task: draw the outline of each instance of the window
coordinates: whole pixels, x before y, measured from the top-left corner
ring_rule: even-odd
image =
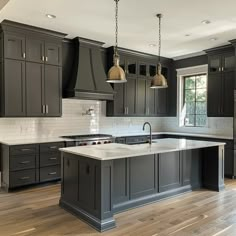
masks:
[[[184,117],[184,126],[197,127],[201,127],[206,126],[207,118],[207,103],[206,99],[207,95],[207,75],[205,74],[199,74],[197,75],[185,76],[184,79],[184,97],[183,102],[184,100],[183,108],[185,116]]]

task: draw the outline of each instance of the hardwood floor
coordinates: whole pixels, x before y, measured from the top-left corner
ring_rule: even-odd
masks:
[[[60,194],[60,186],[59,184],[10,193],[0,193],[0,235],[5,236],[14,235],[18,236],[29,235],[40,235],[51,236],[62,235],[73,236],[80,235],[93,236],[97,235],[106,236],[164,236],[168,235],[175,236],[190,236],[194,235],[209,236],[236,236],[236,180],[226,180],[226,190],[220,193],[202,190],[189,193],[166,200],[148,205],[115,215],[117,227],[114,229],[101,234],[74,216],[68,213],[59,207],[58,202]]]

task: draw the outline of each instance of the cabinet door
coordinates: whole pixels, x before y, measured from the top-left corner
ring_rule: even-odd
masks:
[[[167,89],[163,88],[161,89],[156,89],[155,92],[155,102],[156,114],[162,116],[162,115],[166,115],[167,113]]]
[[[61,67],[48,65],[45,65],[45,72],[44,87],[44,91],[46,110],[46,116],[54,117],[58,117],[61,116],[61,104],[62,100],[61,81],[62,75],[61,71]]]
[[[128,57],[126,57],[126,72],[129,77],[134,77],[132,76],[136,77],[137,75],[137,62],[136,58]]]
[[[222,95],[222,82],[221,73],[214,73],[214,76],[213,74],[209,74],[208,77],[208,81],[207,100],[207,113],[208,117],[220,116],[221,114]]]
[[[10,33],[5,33],[4,36],[4,57],[7,58],[21,60],[25,60],[25,36],[20,34]]]
[[[232,71],[236,70],[235,69],[235,65],[236,67],[235,62],[236,62],[234,52],[228,52],[230,53],[223,54],[222,59],[222,66],[221,70],[225,72]]]
[[[60,43],[49,42],[45,42],[45,62],[46,64],[57,65],[61,65],[62,61],[61,56],[62,47]]]
[[[129,167],[130,173],[130,198],[133,199],[138,198],[156,193],[157,191],[157,175],[156,177],[157,170],[156,172],[157,166],[157,160],[153,154],[142,156],[130,158],[130,169]]]
[[[151,80],[147,80],[146,90],[147,92],[146,91],[147,95],[147,115],[151,116],[154,115],[155,115],[155,89],[152,89],[150,88]]]
[[[222,64],[221,63],[221,55],[211,55],[213,56],[209,56],[208,59],[209,73],[216,73],[221,71]]]
[[[182,169],[180,153],[178,152],[169,152],[171,153],[167,153],[159,154],[159,182],[160,186],[159,187],[160,192],[162,192],[170,190],[181,186],[182,183],[181,179],[181,175]]]
[[[26,60],[32,62],[44,63],[45,58],[44,55],[44,41],[36,38],[27,38],[26,41]]]
[[[4,62],[4,77],[5,109],[5,116],[10,117],[17,117],[24,116],[26,115],[25,102],[25,62],[21,61],[6,59]]]
[[[114,98],[114,115],[124,115],[125,111],[125,85],[123,84],[114,84],[114,89],[115,93]]]
[[[26,110],[27,116],[35,117],[44,116],[44,106],[43,108],[44,102],[44,98],[43,94],[44,88],[44,66],[45,65],[36,63],[26,62]]]
[[[137,88],[136,105],[136,114],[141,116],[142,115],[146,115],[146,100],[147,96],[146,91],[147,91],[146,86],[146,79],[137,78]]]
[[[126,110],[125,114],[128,115],[134,115],[136,110],[135,108],[136,98],[136,83],[137,79],[135,78],[129,77],[128,79],[127,77],[126,90],[126,99],[125,97],[126,105]]]
[[[230,71],[228,72],[224,72],[222,75],[223,85],[222,90],[223,88],[222,95],[223,93],[222,102],[222,106],[221,110],[223,118],[224,117],[233,117],[234,115],[234,78],[235,76],[234,71]]]

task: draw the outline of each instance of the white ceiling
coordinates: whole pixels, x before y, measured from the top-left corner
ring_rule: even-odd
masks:
[[[149,53],[157,54],[157,47],[150,47],[149,44],[156,44],[158,35],[158,22],[155,16],[158,13],[164,13],[162,28],[163,39],[162,44],[162,55],[168,57],[177,57],[183,55],[194,53],[210,48],[226,44],[228,40],[236,39],[236,13],[235,15],[236,4],[235,0],[218,1],[206,0],[120,0],[119,5],[119,46]],[[7,19],[67,33],[69,38],[79,36],[98,40],[106,43],[106,47],[114,44],[114,8],[115,4],[113,0],[14,0],[10,0],[4,8],[0,12],[0,20]],[[56,15],[57,19],[49,19],[44,16],[48,13]],[[212,23],[208,25],[201,24],[201,20],[209,19]],[[209,41],[214,37],[219,39],[215,41]],[[184,36],[191,33],[189,37]]]

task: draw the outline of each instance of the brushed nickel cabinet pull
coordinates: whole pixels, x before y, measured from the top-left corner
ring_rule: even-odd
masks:
[[[46,55],[45,59],[47,63],[48,60],[48,57]]]
[[[42,55],[42,61],[46,60],[45,59],[44,55],[43,57]]]
[[[26,176],[25,177],[21,177],[20,180],[26,180],[31,178],[27,176]]]
[[[56,146],[51,146],[48,148],[52,149],[56,149],[58,147]]]
[[[26,149],[21,149],[21,151],[25,152],[26,151],[30,151],[32,149],[30,149],[24,148]]]
[[[24,58],[26,58],[26,53],[24,52],[22,56]]]
[[[48,114],[49,113],[49,109],[47,104],[46,106],[46,110],[45,113]]]
[[[24,161],[20,162],[20,164],[27,164],[31,162],[29,161]]]
[[[42,105],[42,113],[45,114],[45,105]]]
[[[47,175],[56,175],[58,173],[56,172],[52,172]]]
[[[53,157],[51,158],[48,159],[50,160],[57,160],[57,158]]]

